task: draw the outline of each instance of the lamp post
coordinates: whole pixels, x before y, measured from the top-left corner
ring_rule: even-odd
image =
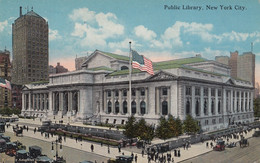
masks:
[[[56,147],[56,153],[55,158],[56,156],[56,163],[57,161],[61,161],[64,159],[60,159],[60,157],[58,155],[58,145],[60,145],[60,151],[62,151],[62,143],[58,141],[57,137],[55,141],[52,141],[52,150],[51,148],[53,154],[54,152],[54,144]]]

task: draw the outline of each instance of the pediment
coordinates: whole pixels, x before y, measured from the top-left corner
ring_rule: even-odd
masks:
[[[235,85],[235,83],[232,79],[228,79],[230,80],[227,80],[226,84],[231,85]]]
[[[25,91],[30,89],[25,85],[23,85],[22,90]]]
[[[158,72],[152,76],[151,76],[144,80],[152,81],[156,81],[169,80],[176,80],[177,78],[177,76],[171,74],[163,71],[160,71]]]

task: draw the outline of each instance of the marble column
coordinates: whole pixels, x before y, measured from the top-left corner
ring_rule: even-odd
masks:
[[[211,107],[212,100],[211,99],[211,88],[208,88],[208,116],[212,116]]]
[[[219,89],[215,88],[215,105],[214,112],[216,116],[218,113],[218,90]]]
[[[159,87],[155,87],[156,99],[156,105],[155,114],[161,114],[160,103],[160,89],[159,91],[160,88]]]
[[[104,98],[104,103],[103,108],[103,112],[107,113],[107,91],[105,89],[103,94]],[[121,104],[120,103],[120,105],[121,105]]]
[[[146,86],[145,91],[145,96],[146,110],[146,114],[150,113],[150,111],[148,99],[148,89]],[[168,108],[168,110],[169,110],[169,109]]]
[[[114,90],[111,90],[111,97],[112,109],[111,110],[114,115],[115,113],[115,96],[114,98],[115,95]]]
[[[123,114],[123,110],[122,105],[123,104],[122,97],[122,89],[120,89],[118,90],[119,98],[118,96],[119,100],[118,103],[119,101],[119,113],[122,114]]]
[[[139,116],[141,112],[140,109],[140,101],[141,103],[140,98],[140,93],[139,89],[136,89],[136,107],[137,113]]]

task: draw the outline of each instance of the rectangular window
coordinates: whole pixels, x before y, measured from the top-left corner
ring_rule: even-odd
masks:
[[[132,96],[136,96],[136,92],[133,88],[131,94],[132,92]]]
[[[167,96],[168,92],[167,93],[167,88],[162,88],[162,95]]]
[[[143,87],[141,90],[141,96],[145,96],[145,89]]]
[[[208,88],[204,88],[204,96],[208,96]]]
[[[198,87],[196,88],[195,89],[195,95],[199,96],[200,94],[200,88]]]
[[[118,97],[119,95],[119,94],[118,90],[115,90],[115,96]]]
[[[211,96],[215,97],[215,89],[212,88],[211,91]]]
[[[123,96],[125,96],[126,98],[127,94],[127,90],[123,90]]]
[[[107,91],[107,96],[110,97],[111,97],[111,91]]]
[[[191,87],[186,86],[186,95],[191,95]]]

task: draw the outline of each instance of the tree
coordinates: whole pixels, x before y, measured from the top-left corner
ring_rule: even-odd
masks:
[[[170,133],[170,135],[168,136],[172,137],[177,136],[177,127],[176,129],[177,125],[176,127],[176,122],[173,116],[170,114],[168,117],[168,122]]]
[[[254,116],[256,117],[260,117],[260,98],[256,98],[255,100],[254,98]]]
[[[200,128],[196,120],[193,119],[191,115],[187,115],[185,121],[184,119],[183,126],[184,132],[189,133],[195,133],[199,131],[200,129]]]
[[[151,141],[154,137],[154,131],[152,126],[146,123],[145,119],[143,118],[142,118],[137,122],[136,126],[137,128],[136,132],[138,136],[139,137],[141,138],[139,139]]]
[[[156,136],[161,139],[165,139],[164,140],[171,137],[171,133],[169,129],[169,125],[167,120],[163,117],[161,117],[160,120],[158,127],[156,129]]]
[[[177,117],[176,122],[176,136],[178,136],[182,134],[183,132],[183,131],[182,128],[183,130],[182,124],[183,126],[181,119],[180,121],[179,117]]]
[[[129,137],[127,138],[132,138],[137,137],[136,126],[136,120],[134,116],[132,115],[133,116],[129,117],[127,122],[126,123],[125,127],[125,131],[123,132],[125,136]]]

